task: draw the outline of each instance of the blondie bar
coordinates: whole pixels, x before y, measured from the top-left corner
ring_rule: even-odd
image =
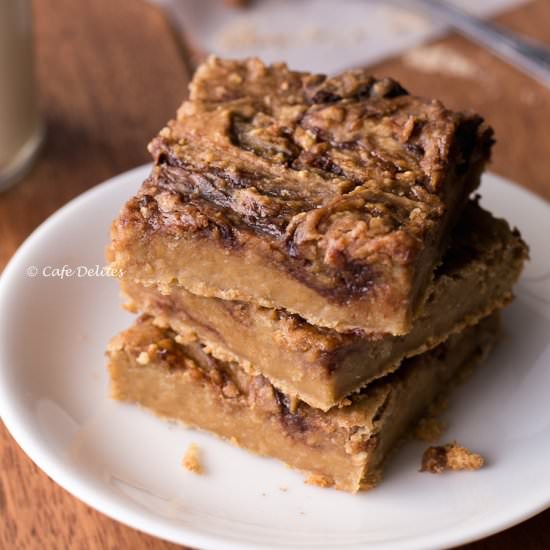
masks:
[[[449,111],[439,101],[412,96],[392,79],[377,80],[363,70],[348,71],[334,77],[290,71],[284,64],[266,66],[258,60],[226,61],[212,57],[198,69],[190,88],[190,99],[181,106],[176,116],[149,145],[155,160],[153,171],[136,196],[130,199],[113,225],[109,257],[115,268],[143,285],[157,284],[167,294],[178,284],[197,295],[249,302],[269,308],[286,309],[313,324],[343,331],[356,329],[400,335],[408,332],[423,301],[451,229],[472,190],[476,188],[492,146],[492,131],[478,115]]]
[[[112,397],[119,400],[137,403],[164,418],[177,420],[189,425],[210,431],[256,453],[278,458],[292,467],[310,473],[315,482],[352,492],[372,487],[379,479],[384,460],[397,441],[407,434],[410,427],[459,369],[479,360],[494,343],[499,318],[494,315],[485,319],[478,325],[453,336],[432,350],[405,361],[396,372],[374,382],[348,399],[345,405],[324,412],[292,399],[279,391],[262,375],[249,375],[236,363],[219,361],[207,354],[200,343],[180,345],[174,332],[154,326],[151,318],[143,317],[132,327],[118,336],[111,342],[108,354]]]

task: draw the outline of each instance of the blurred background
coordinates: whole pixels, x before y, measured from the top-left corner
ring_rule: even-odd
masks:
[[[347,0],[258,0],[249,2],[214,0],[0,0],[0,189],[0,271],[27,235],[55,210],[86,189],[121,172],[149,161],[146,145],[185,99],[187,84],[197,63],[209,52],[230,57],[257,55],[267,61],[285,60],[293,68],[330,73],[351,67],[368,66],[376,76],[394,76],[413,94],[439,98],[451,108],[477,110],[495,127],[497,143],[490,169],[550,200],[550,88],[545,76],[516,55],[493,28],[485,29],[469,19],[457,20],[415,1]],[[167,549],[176,547],[119,525],[75,500],[53,483],[26,458],[2,427],[0,431],[0,511],[0,549],[95,548]],[[456,0],[451,4],[507,30],[550,46],[550,2],[546,0]],[[486,541],[470,545],[468,549],[546,548],[549,511],[526,523]],[[511,63],[480,42],[495,40],[516,59]],[[452,26],[468,24],[475,39],[465,37]],[[535,47],[527,53],[542,53]]]

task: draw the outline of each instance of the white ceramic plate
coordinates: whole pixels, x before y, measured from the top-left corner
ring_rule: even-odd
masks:
[[[532,257],[518,286],[516,302],[505,312],[504,337],[488,363],[453,397],[445,440],[455,439],[483,454],[489,463],[482,471],[435,476],[417,472],[424,443],[407,443],[390,464],[383,484],[370,493],[354,495],[304,485],[301,476],[275,461],[259,458],[205,434],[164,422],[132,406],[109,401],[104,351],[109,338],[132,323],[132,317],[121,310],[116,282],[106,277],[82,277],[78,266],[103,266],[109,225],[124,201],[136,190],[150,168],[145,165],[94,188],[62,208],[29,237],[6,268],[0,281],[0,411],[5,424],[26,453],[51,477],[78,498],[119,521],[168,540],[203,548],[315,548],[426,549],[452,546],[494,533],[529,517],[550,506],[550,254],[550,206],[533,195],[493,175],[486,175],[482,187],[483,203],[518,226],[531,246]],[[207,474],[199,477],[181,469],[181,458],[190,442],[196,442],[203,451]],[[65,265],[77,271],[73,276],[52,276]]]

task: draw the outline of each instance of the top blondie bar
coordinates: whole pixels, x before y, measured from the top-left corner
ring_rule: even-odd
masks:
[[[257,59],[238,61],[210,57],[197,71],[190,86],[190,97],[148,147],[155,160],[153,171],[136,196],[129,200],[113,225],[109,260],[129,279],[167,291],[177,284],[196,294],[253,303],[298,314],[311,323],[344,331],[356,328],[368,333],[404,334],[410,330],[452,228],[470,194],[477,186],[493,142],[492,131],[477,114],[450,111],[436,100],[411,96],[392,78],[376,79],[363,70],[347,71],[333,77],[289,70],[285,64],[266,65]]]

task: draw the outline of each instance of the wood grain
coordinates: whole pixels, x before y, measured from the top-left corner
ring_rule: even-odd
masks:
[[[4,266],[17,247],[39,223],[68,200],[100,181],[149,160],[145,147],[148,141],[172,114],[184,95],[188,78],[188,60],[182,59],[180,50],[160,12],[143,2],[135,0],[80,2],[72,0],[36,0],[37,61],[42,103],[48,126],[48,138],[40,159],[32,171],[18,186],[0,196],[0,267]],[[482,113],[496,129],[498,140],[492,169],[550,199],[550,133],[547,128],[550,117],[550,92],[460,37],[448,37],[444,42],[474,62],[486,77],[482,81],[414,71],[399,57],[380,64],[373,71],[378,75],[389,74],[403,81],[412,92],[441,98],[452,107],[469,107]],[[82,550],[124,549],[141,550],[147,549],[162,550],[181,548],[126,527],[89,508],[58,487],[26,457],[2,426],[0,432],[0,549],[37,550],[77,549]],[[470,550],[540,549],[547,547],[550,515],[548,511],[514,528],[464,548]],[[550,2],[538,0],[500,18],[507,25],[550,43]]]

